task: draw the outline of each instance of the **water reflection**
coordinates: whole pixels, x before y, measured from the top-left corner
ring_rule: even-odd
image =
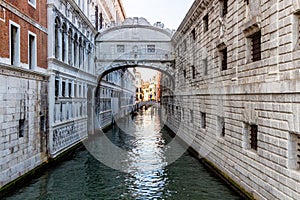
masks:
[[[111,169],[95,159],[88,151],[84,150],[77,153],[74,158],[60,164],[54,169],[48,171],[41,177],[35,180],[28,186],[21,189],[7,199],[102,199],[106,200],[119,199],[129,200],[134,199],[173,199],[188,200],[199,199],[203,200],[216,199],[241,199],[237,194],[230,190],[227,186],[211,173],[206,170],[199,162],[186,153],[174,163],[167,166],[168,155],[175,151],[181,148],[179,144],[176,148],[164,148],[170,144],[170,138],[166,129],[162,129],[157,109],[149,109],[142,111],[131,121],[130,117],[118,121],[119,128],[115,127],[106,133],[107,141],[101,135],[89,138],[89,143],[96,151],[104,147],[108,141],[129,153],[124,157],[111,154],[107,155],[107,158],[113,161],[119,159],[123,169],[126,169],[126,172]],[[133,126],[136,132],[128,134],[128,130],[132,131]],[[169,153],[165,150],[173,149]]]
[[[134,147],[129,151],[127,161],[127,170],[128,176],[125,180],[132,197],[139,199],[157,199],[162,197],[164,189],[168,179],[165,172],[166,162],[165,155],[163,149],[163,145],[165,141],[160,131],[161,127],[159,116],[154,114],[158,111],[154,107],[145,111],[141,111],[140,115],[136,116],[135,123],[136,121],[136,130],[133,139],[130,143],[135,143]],[[121,127],[121,129],[126,130],[126,127]]]

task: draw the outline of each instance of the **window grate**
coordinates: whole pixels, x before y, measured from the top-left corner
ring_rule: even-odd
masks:
[[[222,50],[221,51],[221,66],[222,70],[227,70],[227,48],[226,48]]]
[[[261,60],[261,31],[258,32],[252,35],[251,39],[252,45],[252,61],[254,62],[260,60]]]
[[[256,125],[251,125],[250,128],[250,145],[251,149],[257,150],[257,140],[258,130],[258,126]]]
[[[226,15],[228,12],[228,1],[226,0],[222,0],[221,4],[222,2],[222,17]]]
[[[208,62],[207,64],[207,58],[206,58],[204,59],[203,60],[203,71],[204,75],[207,75],[208,73],[208,64],[207,66]]]
[[[205,130],[206,126],[206,113],[202,112],[200,112],[201,118],[201,128],[204,128]]]
[[[196,77],[196,71],[195,66],[192,66],[192,78],[195,79]]]
[[[204,32],[208,31],[209,26],[208,21],[208,14],[204,16],[203,19],[203,27],[204,29],[203,28]]]
[[[155,53],[155,45],[147,45],[147,52],[150,53]]]

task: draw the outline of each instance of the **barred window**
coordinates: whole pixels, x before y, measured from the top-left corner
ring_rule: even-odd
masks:
[[[196,38],[196,33],[195,28],[191,31],[192,39],[195,40]]]
[[[208,74],[208,67],[207,58],[206,58],[202,60],[203,66],[203,74],[206,75]]]
[[[251,149],[257,150],[257,140],[258,130],[258,126],[256,125],[251,125],[250,128],[250,145]]]
[[[289,166],[287,166],[291,169],[299,170],[300,168],[300,135],[294,133],[290,133],[290,135],[288,147],[288,150]]]
[[[228,10],[228,0],[221,0],[220,2],[221,16],[222,17],[223,17],[227,14]]]
[[[195,79],[196,77],[196,71],[195,66],[192,66],[192,78]]]
[[[224,49],[220,51],[221,66],[221,70],[224,71],[222,70],[227,70],[227,48],[224,48]]]
[[[208,18],[208,14],[204,16],[203,19],[203,30],[204,32],[208,31],[209,26],[208,22],[209,16]]]
[[[117,53],[124,53],[125,51],[125,46],[123,45],[117,45]]]
[[[224,137],[225,135],[225,121],[224,117],[222,117],[218,116],[217,120],[218,124],[218,131],[220,136]]]
[[[244,123],[244,146],[246,149],[250,149],[257,150],[258,132],[258,126],[254,124],[252,124]]]
[[[155,45],[147,45],[147,52],[150,53],[155,53]]]
[[[193,110],[190,110],[190,123],[193,123],[194,121]]]
[[[201,120],[201,128],[204,128],[205,130],[206,126],[206,113],[202,112],[200,112]]]
[[[253,62],[261,60],[261,31],[258,31],[258,32],[254,34],[250,37],[251,39],[251,48],[252,60]]]

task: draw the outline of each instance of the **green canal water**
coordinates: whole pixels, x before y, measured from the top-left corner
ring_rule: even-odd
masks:
[[[151,109],[140,111],[138,115],[133,118],[128,117],[118,121],[117,125],[107,132],[106,135],[112,143],[128,152],[128,157],[124,158],[123,165],[127,167],[126,171],[119,171],[106,166],[93,157],[87,150],[81,150],[75,153],[69,160],[62,162],[54,168],[48,170],[39,178],[34,180],[29,184],[18,190],[13,194],[5,199],[54,199],[101,199],[105,200],[122,199],[126,200],[137,199],[160,199],[191,200],[226,199],[231,200],[243,198],[230,188],[218,177],[213,173],[205,168],[199,161],[187,153],[185,153],[173,163],[166,163],[163,147],[171,141],[168,131],[162,127],[158,109],[152,107]],[[134,134],[128,134],[123,130],[130,126]],[[92,139],[89,143],[97,143],[97,139]],[[131,126],[132,122],[136,126]],[[177,148],[181,148],[179,144]]]

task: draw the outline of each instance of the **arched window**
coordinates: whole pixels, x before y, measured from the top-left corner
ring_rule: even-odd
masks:
[[[80,36],[79,41],[79,68],[81,68],[82,64],[82,39]]]
[[[56,17],[55,22],[55,58],[57,58],[58,60],[59,56],[59,47],[60,49],[59,42],[59,37],[60,21],[58,17]]]
[[[86,58],[85,53],[86,55],[86,41],[83,41],[82,52],[82,62],[83,60],[82,64],[82,68],[85,69],[86,65]]]
[[[75,67],[76,66],[77,68],[77,63],[78,65],[77,60],[78,52],[77,54],[78,42],[78,38],[77,33],[75,33],[74,38],[74,58],[73,56],[74,62],[73,61]]]
[[[73,57],[72,58],[73,52],[73,43],[72,39],[73,41],[72,34],[73,36],[72,30],[73,29],[69,28],[68,35],[68,64],[71,65],[72,65]]]
[[[92,72],[91,68],[92,56],[91,57],[92,53],[92,48],[90,44],[88,46],[88,59],[87,57],[88,61],[87,64],[88,62],[88,72]]]
[[[67,36],[66,38],[67,32],[67,28],[65,23],[63,23],[62,26],[62,61],[66,62],[67,51],[66,46],[66,40]]]

